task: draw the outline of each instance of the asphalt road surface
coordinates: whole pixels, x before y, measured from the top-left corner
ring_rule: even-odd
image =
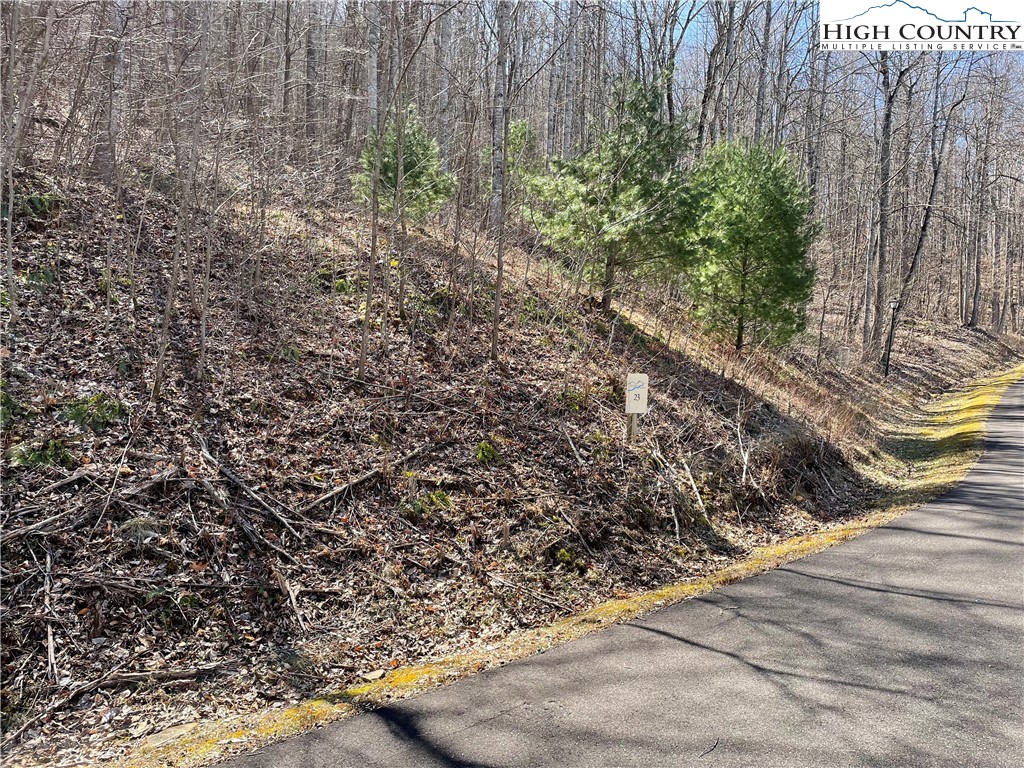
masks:
[[[839,547],[533,657],[308,733],[224,764],[225,768],[372,766],[812,766],[1005,766],[1024,767],[1024,381],[1010,388],[988,423],[985,455],[963,483],[942,498]]]

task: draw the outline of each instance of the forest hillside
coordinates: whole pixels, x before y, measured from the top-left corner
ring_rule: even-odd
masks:
[[[1022,363],[1022,223],[1020,61],[1013,57],[837,54],[813,46],[811,3],[569,2],[72,3],[2,3],[3,51],[2,536],[2,741],[13,764],[108,763],[214,722],[287,710],[294,703],[401,677],[406,670],[465,651],[480,652],[476,670],[540,648],[485,655],[531,630],[671,584],[707,584],[729,566],[769,567],[765,552],[813,533],[834,541],[945,488],[970,462],[989,388],[957,402],[942,398]],[[626,373],[649,375],[649,409],[627,436]],[[250,741],[227,733],[209,749],[160,760],[189,766]]]
[[[686,326],[643,330],[640,310],[609,315],[566,283],[556,265],[510,253],[511,288],[503,295],[507,352],[499,364],[489,361],[489,329],[474,318],[471,298],[453,306],[444,286],[450,244],[425,232],[410,234],[418,268],[406,278],[406,314],[372,330],[377,353],[365,382],[354,377],[361,330],[357,243],[367,238],[367,219],[333,208],[271,210],[273,236],[265,245],[265,290],[241,301],[228,261],[256,245],[225,224],[196,233],[194,247],[216,264],[203,291],[209,332],[185,312],[172,323],[160,398],[150,390],[175,228],[175,206],[156,192],[143,204],[127,189],[120,204],[103,185],[20,176],[21,195],[48,200],[46,209],[26,216],[15,259],[25,283],[22,320],[8,338],[4,378],[4,605],[5,731],[56,705],[60,708],[26,745],[40,760],[76,746],[87,728],[107,755],[166,724],[246,711],[343,689],[386,671],[495,641],[621,596],[714,572],[759,548],[851,519],[895,488],[913,463],[884,451],[887,425],[951,385],[1022,360],[1021,340],[921,323],[896,351],[900,363],[884,386],[870,366],[817,367],[811,354],[737,356]],[[651,408],[632,443],[624,441],[623,378],[635,369],[651,376]],[[493,265],[479,263],[479,302],[487,306]],[[99,691],[63,700],[85,682],[110,680]]]

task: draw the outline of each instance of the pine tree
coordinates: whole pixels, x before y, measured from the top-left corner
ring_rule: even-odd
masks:
[[[382,213],[391,213],[398,207],[399,188],[404,195],[403,208],[405,214],[414,220],[421,220],[438,211],[454,194],[454,181],[451,175],[443,171],[438,143],[429,136],[425,126],[410,108],[402,128],[401,145],[402,178],[399,182],[399,137],[396,121],[391,121],[381,137],[372,134],[360,158],[362,171],[353,178],[356,195],[365,201],[369,201],[377,142],[381,142],[380,185],[380,204]]]
[[[714,329],[731,332],[739,351],[748,339],[783,345],[806,326],[806,306],[812,294],[815,276],[807,254],[817,229],[810,219],[813,203],[807,186],[796,176],[784,151],[771,152],[759,144],[749,149],[735,144],[722,144],[712,149],[694,171],[692,185],[699,205],[695,233],[700,260],[689,284],[697,305],[696,312]]]
[[[634,85],[620,89],[615,127],[599,137],[591,149],[571,159],[552,158],[550,173],[535,176],[529,184],[537,205],[528,213],[552,247],[576,253],[591,268],[602,272],[602,308],[609,312],[619,272],[674,261],[685,261],[689,218],[685,180],[677,161],[685,145],[680,127],[661,120],[665,94],[657,88],[645,88]]]

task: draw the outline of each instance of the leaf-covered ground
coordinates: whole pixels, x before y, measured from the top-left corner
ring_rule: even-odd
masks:
[[[128,188],[119,202],[108,188],[22,175],[13,246],[20,317],[9,324],[3,354],[2,715],[6,757],[21,763],[101,762],[168,726],[294,701],[382,676],[392,669],[507,636],[625,594],[708,573],[750,550],[854,515],[878,490],[846,457],[870,458],[875,418],[1019,354],[1019,344],[965,331],[922,330],[892,387],[883,389],[859,368],[844,371],[800,357],[740,365],[699,344],[684,355],[620,317],[605,317],[546,266],[514,253],[503,303],[502,363],[488,360],[493,275],[485,254],[460,253],[453,266],[450,238],[413,232],[402,255],[386,235],[379,267],[391,290],[386,316],[376,295],[365,382],[356,379],[365,296],[367,222],[344,211],[294,203],[272,210],[264,230],[241,208],[212,219],[197,209],[188,232],[178,232],[176,207],[153,187]],[[633,444],[623,440],[622,385],[627,369],[650,374],[652,408]],[[152,398],[176,242],[184,246],[161,391]]]

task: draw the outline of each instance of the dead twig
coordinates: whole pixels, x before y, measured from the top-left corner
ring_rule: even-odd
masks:
[[[90,479],[96,479],[97,475],[88,468],[82,468],[67,477],[50,484],[39,490],[36,494],[37,497],[51,492],[63,487],[74,483],[83,478]]]
[[[562,431],[568,442],[576,459],[580,466],[585,466],[585,463],[571,437],[568,432],[563,425]]]
[[[716,749],[719,744],[720,740],[716,738],[715,743],[711,746],[703,751],[699,756],[701,758],[709,754]]]
[[[394,584],[390,581],[368,569],[360,567],[356,569],[358,570],[374,580],[379,582],[390,589],[398,598],[403,599],[407,598],[407,593],[399,587]]]
[[[746,485],[749,469],[749,460],[751,448],[749,445],[745,448],[743,443],[742,432],[738,415],[736,425],[736,433],[738,442],[739,452],[743,462],[741,479],[740,481],[741,487]]]
[[[820,477],[829,489],[833,497],[838,495],[832,485],[828,480],[826,472],[824,470],[820,473]]]
[[[526,593],[546,604],[556,608],[567,613],[571,610],[560,603],[529,587],[508,581],[491,573],[487,573],[488,577],[492,580],[507,587],[521,591]]]
[[[136,433],[136,427],[142,423],[151,404],[147,402],[142,411],[129,421],[128,430],[128,439],[122,452],[114,472],[114,477],[96,521],[91,530],[93,534],[97,531],[109,507],[119,480],[121,476],[121,470],[124,465]]]
[[[281,592],[288,600],[296,616],[300,628],[304,633],[306,630],[306,625],[296,600],[296,596],[301,589],[299,585],[292,585],[282,573],[271,563],[271,572]]]
[[[44,579],[44,608],[46,616],[47,646],[47,652],[48,672],[52,681],[56,682],[59,678],[56,662],[55,651],[55,644],[53,630],[51,600],[52,578],[52,554],[47,550],[46,557],[46,567]]]
[[[201,455],[229,480],[234,484],[247,496],[254,501],[264,510],[279,522],[297,538],[302,538],[290,521],[280,513],[257,493],[236,474],[222,464],[210,454],[205,439],[196,431],[195,436],[199,444]],[[280,506],[285,507],[281,503],[277,502]]]
[[[710,525],[710,521],[707,515],[706,507],[700,494],[699,490],[689,466],[685,459],[681,458],[680,460],[683,466],[691,487],[695,495],[702,516],[705,523]]]
[[[578,540],[591,556],[595,555],[594,551],[587,543],[586,539],[576,524],[572,522],[565,512],[560,512],[559,515],[566,524],[575,534]],[[505,531],[505,538],[507,538],[507,520],[504,521]]]
[[[110,676],[100,683],[96,688],[109,688],[127,684],[154,682],[161,682],[194,679],[209,676],[223,671],[231,665],[216,663],[199,667],[182,669],[156,670],[143,672],[123,673]]]
[[[175,477],[179,471],[178,467],[172,466],[144,479],[133,485],[127,487],[122,490],[120,494],[120,498],[127,498],[141,494],[158,485],[164,484]]]
[[[198,482],[214,501],[220,509],[228,509],[228,503],[225,492],[214,485],[208,478],[199,478]]]
[[[139,657],[140,652],[93,680],[77,687],[61,698],[56,701],[46,708],[27,720],[0,743],[0,748],[5,748],[12,744],[29,729],[66,707],[83,694],[99,689],[108,681],[115,677],[119,671]]]
[[[338,487],[301,507],[298,511],[303,514],[322,503],[338,496],[375,477],[382,472],[386,464],[382,464],[366,472],[345,484]],[[419,447],[399,459],[394,465],[399,466],[419,456],[434,446],[427,444]]]
[[[311,588],[303,587],[302,592],[313,595],[324,595],[351,596],[353,592],[351,588],[335,587],[323,587]]]
[[[678,473],[660,450],[660,446],[656,440],[655,442],[657,446],[652,452],[652,457],[655,461],[655,463],[662,473],[668,475],[667,483],[670,489],[674,501],[669,506],[673,518],[675,533],[675,537],[677,544],[680,542],[680,522],[675,507],[674,498],[680,494],[676,477]]]
[[[0,543],[5,545],[18,538],[27,534],[41,529],[65,516],[69,510],[64,510],[37,522],[12,531],[8,531],[2,536],[0,536]]]
[[[253,510],[252,507],[237,505],[231,511],[233,521],[242,531],[253,544],[261,545],[273,550],[293,564],[301,568],[305,567],[292,555],[286,550],[272,542],[260,533],[250,521],[242,514],[241,509]]]
[[[125,454],[127,457],[139,459],[145,459],[153,461],[162,461],[166,463],[170,463],[181,460],[167,454],[162,454],[138,451],[137,450],[129,449]]]

